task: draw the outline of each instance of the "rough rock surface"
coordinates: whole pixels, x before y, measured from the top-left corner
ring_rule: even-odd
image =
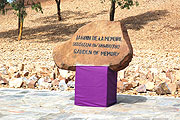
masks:
[[[60,44],[54,48],[53,57],[55,62],[59,68],[63,69],[74,70],[76,65],[86,65],[103,66],[105,65],[110,67],[112,70],[117,71],[121,70],[128,66],[130,61],[131,61],[133,55],[133,51],[127,31],[127,30],[124,25],[119,22],[115,21],[117,22],[108,21],[102,20],[104,21],[98,21],[92,22],[84,26],[77,31],[70,40],[62,44]]]
[[[11,87],[20,88],[23,82],[23,79],[21,78],[14,78],[10,80],[9,83],[10,88]]]

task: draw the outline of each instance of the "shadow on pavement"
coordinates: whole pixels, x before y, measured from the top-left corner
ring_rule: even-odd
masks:
[[[117,103],[115,104],[126,103],[131,104],[143,102],[146,102],[147,98],[142,96],[138,96],[124,95],[117,95]],[[75,97],[74,96],[69,99],[71,100],[75,100]]]
[[[123,103],[134,104],[135,103],[146,102],[147,98],[142,96],[138,96],[124,95],[117,95],[117,104]]]

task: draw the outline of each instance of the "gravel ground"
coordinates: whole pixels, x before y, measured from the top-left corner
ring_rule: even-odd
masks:
[[[12,63],[17,65],[23,63],[31,66],[35,65],[40,65],[53,66],[54,64],[52,56],[52,50],[57,44],[67,40],[75,33],[77,29],[86,24],[92,21],[99,20],[109,20],[109,14],[110,2],[106,0],[106,2],[102,3],[98,0],[64,0],[61,5],[62,17],[62,21],[57,21],[56,9],[56,5],[54,0],[50,0],[42,3],[44,14],[37,13],[29,8],[27,8],[28,16],[25,18],[23,36],[23,40],[17,42],[17,16],[10,10],[6,16],[0,15],[0,42],[1,40],[0,49],[0,64],[7,64]],[[129,66],[125,69],[134,69],[138,66],[145,71],[150,68],[156,68],[160,71],[175,70],[180,70],[180,31],[180,25],[179,21],[180,17],[180,5],[179,0],[138,0],[140,5],[129,10],[116,8],[115,20],[124,22],[127,27],[131,42],[134,49],[134,54],[133,59]]]
[[[63,19],[60,23],[57,19],[56,12],[56,5],[54,0],[42,3],[44,14],[37,13],[29,8],[27,10],[28,15],[25,19],[23,37],[23,41],[17,41],[17,18],[13,11],[9,11],[8,15],[4,16],[0,15],[0,39],[1,43],[0,48],[0,64],[4,64],[10,62],[16,64],[22,63],[29,64],[46,64],[50,65],[54,64],[52,57],[52,49],[60,42],[68,40],[76,31],[80,27],[92,21],[99,20],[109,20],[109,11],[110,3],[108,0],[104,3],[102,3],[98,0],[68,0],[63,1],[61,6]],[[118,21],[123,21],[126,25],[128,29],[129,34],[134,50],[134,56],[133,60],[130,65],[139,65],[146,68],[149,66],[152,66],[165,69],[168,68],[173,68],[177,67],[180,68],[180,62],[179,58],[180,54],[180,31],[180,24],[178,21],[180,17],[180,5],[177,0],[139,0],[140,5],[129,10],[116,9],[115,20]]]

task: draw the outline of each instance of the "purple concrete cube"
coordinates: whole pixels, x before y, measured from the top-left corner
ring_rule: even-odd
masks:
[[[76,66],[76,71],[75,90],[75,105],[84,106],[102,107],[106,107],[115,104],[117,100],[116,98],[117,82],[117,72],[113,71],[109,68],[106,66]]]

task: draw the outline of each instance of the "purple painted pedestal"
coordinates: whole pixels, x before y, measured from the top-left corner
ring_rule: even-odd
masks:
[[[106,107],[115,104],[117,100],[116,99],[117,81],[117,72],[112,71],[112,70],[105,66],[76,66],[76,72],[75,91],[75,105],[85,106],[102,107]]]

